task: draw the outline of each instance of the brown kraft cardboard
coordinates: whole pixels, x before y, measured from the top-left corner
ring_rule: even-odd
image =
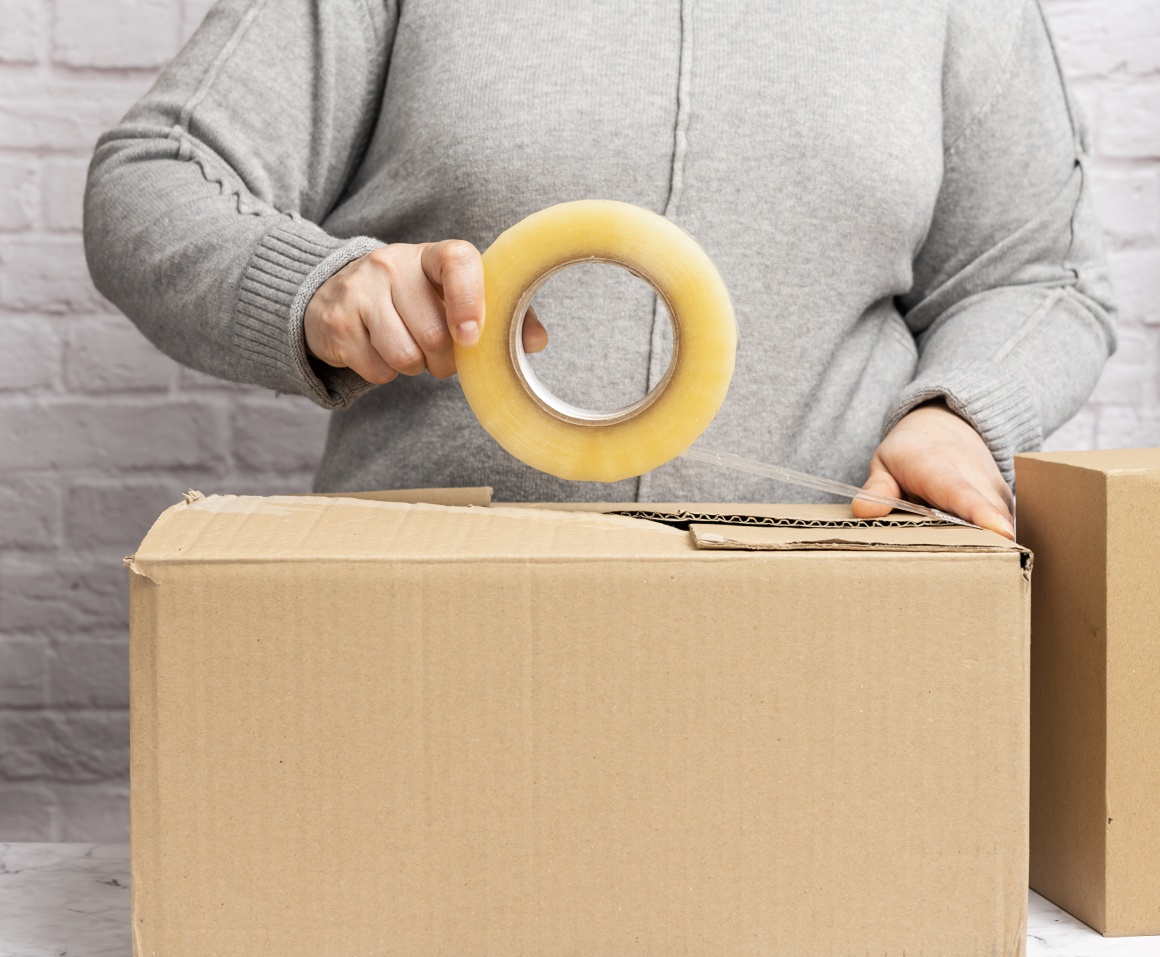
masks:
[[[1030,884],[1035,890],[1108,936],[1160,935],[1160,449],[1128,449],[1088,452],[1039,453],[1017,457],[1018,535],[1035,553],[1032,642],[1032,730]]]
[[[190,496],[161,516],[129,563],[131,592],[133,954],[163,957],[378,957],[566,955],[1023,955],[1026,938],[1029,554],[997,535],[905,517],[857,523],[842,506],[491,506],[487,490],[410,496],[448,504],[411,504],[355,498]]]

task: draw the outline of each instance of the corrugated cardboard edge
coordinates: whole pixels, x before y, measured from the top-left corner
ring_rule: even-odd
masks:
[[[872,525],[853,527],[794,527],[704,524],[690,524],[690,534],[697,549],[769,551],[808,550],[882,551],[893,552],[1018,553],[1026,578],[1031,574],[1032,556],[1028,549],[995,533],[980,529],[968,529],[955,526],[931,526],[915,523],[900,523],[893,525]]]
[[[150,913],[160,921],[164,912],[164,901],[152,897],[160,855],[158,843],[160,810],[157,789],[153,786],[143,787],[142,782],[157,782],[158,774],[156,642],[157,638],[159,589],[156,583],[129,565],[134,574],[130,575],[130,694],[132,705],[130,712],[130,805],[132,953],[137,957],[148,954],[143,940],[142,914]],[[142,844],[141,833],[152,834],[153,840]],[[140,822],[146,821],[150,823],[143,827]],[[144,928],[147,935],[152,928]]]

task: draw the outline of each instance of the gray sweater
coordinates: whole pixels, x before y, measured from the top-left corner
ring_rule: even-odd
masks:
[[[321,490],[490,484],[507,500],[803,501],[818,494],[679,459],[641,478],[610,485],[565,482],[534,471],[508,456],[477,424],[455,379],[402,378],[378,388],[306,356],[302,315],[313,292],[340,267],[383,243],[463,238],[483,249],[505,228],[537,209],[576,198],[620,199],[662,212],[695,237],[714,260],[733,297],[741,338],[732,388],[703,444],[859,484],[880,436],[914,405],[941,395],[979,430],[1010,482],[1013,453],[1032,449],[1080,408],[1114,344],[1111,295],[1088,188],[1088,138],[1067,95],[1036,0],[488,0],[222,0],[149,93],[97,145],[86,193],[85,244],[96,285],[166,353],[203,372],[308,396],[334,413],[316,487]],[[665,371],[668,327],[650,287],[612,265],[587,265],[557,273],[535,300],[554,341],[534,365],[562,398],[588,408],[613,409],[643,396]]]

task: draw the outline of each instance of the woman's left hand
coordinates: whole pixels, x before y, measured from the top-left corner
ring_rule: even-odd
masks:
[[[871,461],[868,478],[862,488],[889,496],[915,498],[1014,540],[1013,497],[985,442],[972,426],[940,401],[919,406],[902,418],[881,443]],[[855,499],[852,504],[854,515],[860,518],[881,517],[890,511],[890,507]]]

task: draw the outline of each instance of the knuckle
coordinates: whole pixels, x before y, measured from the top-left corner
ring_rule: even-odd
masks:
[[[377,274],[384,276],[389,280],[395,279],[400,273],[400,259],[401,251],[394,245],[378,248],[364,257]]]
[[[407,347],[399,347],[394,350],[391,356],[390,364],[393,368],[406,375],[414,375],[423,371],[425,365],[422,353],[415,349]]]
[[[478,252],[472,244],[464,240],[451,240],[444,243],[441,247],[439,253],[440,264],[445,268],[452,268],[466,264],[479,256]]]
[[[426,352],[440,352],[449,346],[451,341],[449,333],[445,325],[441,323],[433,325],[422,330],[417,337],[420,347]]]
[[[375,265],[380,265],[392,261],[397,251],[394,244],[378,247],[365,255],[360,261]]]

